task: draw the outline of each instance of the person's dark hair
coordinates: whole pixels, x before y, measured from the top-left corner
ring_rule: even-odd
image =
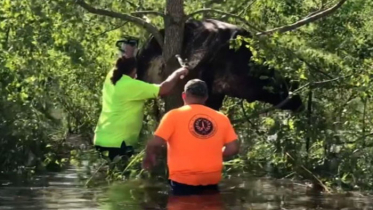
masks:
[[[116,62],[115,68],[113,72],[113,74],[111,78],[112,83],[115,85],[118,80],[125,74],[125,75],[129,75],[136,67],[136,60],[134,57],[128,58],[124,57],[126,56],[121,56]]]
[[[207,86],[205,82],[199,79],[193,79],[189,81],[188,81],[185,86],[184,89],[185,92],[195,97],[199,98],[203,98],[208,97],[208,90]]]

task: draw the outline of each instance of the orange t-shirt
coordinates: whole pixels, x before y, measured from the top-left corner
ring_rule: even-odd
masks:
[[[203,105],[193,104],[191,105],[186,105],[180,108],[172,110],[165,114],[156,130],[155,135],[163,139],[167,142],[167,160],[169,171],[169,179],[181,183],[191,185],[205,185],[216,184],[220,182],[223,165],[223,150],[224,145],[237,139],[237,136],[228,118],[223,114]]]

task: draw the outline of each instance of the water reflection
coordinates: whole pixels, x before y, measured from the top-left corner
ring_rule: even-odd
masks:
[[[314,210],[318,209],[329,210],[350,210],[357,209],[368,210],[373,209],[373,197],[360,195],[359,193],[349,193],[328,195],[318,194],[311,191],[305,185],[286,180],[276,180],[263,178],[243,177],[235,177],[223,181],[220,186],[221,194],[197,196],[169,196],[169,189],[166,183],[157,183],[147,180],[133,180],[125,182],[121,182],[90,188],[84,187],[77,174],[77,168],[72,167],[60,173],[51,173],[38,177],[32,184],[17,184],[4,181],[0,183],[0,209],[26,209],[30,210],[43,209],[81,209],[126,210],[195,210],[239,210],[243,209],[264,210],[280,209],[285,210]]]
[[[167,203],[167,210],[181,210],[192,209],[201,210],[205,209],[212,210],[221,210],[225,209],[223,199],[222,201],[222,196],[219,192],[215,194],[198,196],[170,196]]]

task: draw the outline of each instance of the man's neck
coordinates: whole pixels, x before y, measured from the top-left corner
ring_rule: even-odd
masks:
[[[185,105],[206,105],[202,102],[188,102],[190,103],[185,103]]]

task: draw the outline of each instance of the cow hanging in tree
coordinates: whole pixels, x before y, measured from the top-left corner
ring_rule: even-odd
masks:
[[[229,96],[244,99],[249,102],[259,101],[271,104],[283,110],[290,110],[295,111],[299,110],[303,107],[301,97],[296,95],[289,98],[289,92],[297,88],[298,84],[289,82],[290,80],[281,76],[278,72],[265,66],[258,65],[251,61],[252,53],[244,44],[237,49],[230,49],[230,40],[235,38],[239,35],[248,37],[250,33],[234,25],[219,21],[210,19],[202,21],[190,20],[186,22],[184,33],[183,49],[180,55],[184,58],[187,58],[191,67],[190,73],[182,82],[181,87],[190,79],[197,78],[203,80],[207,83],[209,90],[209,98],[206,105],[217,110],[221,107],[225,96]],[[155,38],[151,37],[140,50],[137,56],[138,64],[138,79],[148,82],[157,83],[162,82],[162,71],[164,64],[162,57],[162,50]],[[171,58],[166,65],[171,65],[175,66],[177,62],[176,58]],[[163,34],[163,30],[159,31]]]

